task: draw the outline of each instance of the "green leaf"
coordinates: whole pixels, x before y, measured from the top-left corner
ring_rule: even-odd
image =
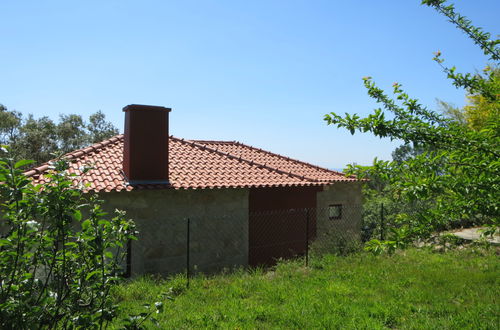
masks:
[[[93,271],[88,274],[87,273],[86,279],[87,281],[95,275],[99,274],[100,272],[100,270],[97,270]]]
[[[102,225],[107,227],[108,226],[111,224],[108,220],[102,219],[98,221],[98,225]]]
[[[88,218],[87,220],[83,221],[81,227],[82,225],[82,230],[86,230],[91,226],[91,222]]]
[[[17,169],[24,166],[34,163],[34,160],[28,160],[22,159],[24,160],[21,160],[15,163],[14,168]]]
[[[3,246],[12,245],[12,244],[9,240],[5,239],[0,239],[0,246]]]

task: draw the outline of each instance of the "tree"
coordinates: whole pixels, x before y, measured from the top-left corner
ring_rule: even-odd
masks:
[[[47,117],[36,119],[30,114],[22,123],[22,124],[19,128],[20,133],[16,140],[10,142],[16,159],[33,159],[37,164],[48,160],[54,157],[54,153],[58,150],[57,137],[57,127],[51,119]]]
[[[7,144],[8,141],[15,141],[19,133],[19,127],[21,123],[22,117],[21,113],[14,111],[8,111],[7,108],[0,104],[0,144]]]
[[[85,130],[85,124],[81,116],[74,114],[68,115],[60,115],[60,121],[57,125],[56,130],[58,146],[57,148],[59,152],[66,153],[78,149],[88,144],[89,140],[88,134]]]
[[[495,99],[490,99],[485,97],[479,93],[475,92],[475,93],[468,92],[466,96],[467,98],[468,104],[462,108],[455,107],[443,101],[438,100],[438,104],[443,114],[447,117],[462,125],[467,126],[471,129],[476,130],[480,130],[484,128],[488,122],[499,116],[500,116],[500,100],[498,97]],[[480,79],[485,80],[489,80],[488,84],[494,86],[494,90],[500,90],[500,68],[487,66],[484,70],[485,74],[479,74],[475,76]]]
[[[463,109],[441,100],[437,99],[438,108],[444,116],[450,119],[463,126],[467,126],[467,122]]]
[[[357,114],[340,116],[333,112],[324,116],[327,123],[348,129],[353,134],[357,132],[370,132],[376,136],[402,140],[407,145],[420,147],[421,151],[408,155],[404,155],[392,162],[375,161],[374,166],[367,168],[351,166],[349,171],[363,177],[376,175],[384,179],[391,188],[391,199],[409,204],[417,202],[425,203],[426,207],[417,209],[416,212],[400,212],[397,216],[398,228],[394,229],[392,239],[382,244],[393,247],[408,243],[418,238],[428,238],[434,231],[448,228],[455,223],[461,223],[465,220],[477,223],[492,223],[498,226],[500,217],[500,208],[498,202],[500,198],[500,116],[490,116],[481,129],[473,129],[434,111],[428,109],[406,93],[398,82],[393,85],[394,98],[389,97],[383,90],[376,86],[370,77],[362,78],[369,95],[382,105],[366,118],[360,118]],[[494,70],[485,71],[485,75],[456,73],[456,67],[448,68],[443,65],[443,60],[439,51],[433,59],[439,64],[455,86],[463,88],[471,95],[490,104],[498,104],[499,92]],[[448,17],[450,21],[467,34],[479,46],[491,61],[498,62],[500,58],[499,40],[490,40],[491,35],[474,26],[466,18],[455,12],[453,5],[446,5],[444,0],[429,0],[421,2]],[[386,113],[391,113],[392,120],[387,118]]]
[[[492,86],[493,91],[497,91],[497,97],[493,99],[484,96],[478,92],[472,92],[467,94],[468,104],[463,109],[464,117],[469,128],[475,130],[480,130],[486,127],[489,122],[494,120],[500,116],[500,98],[498,95],[498,91],[500,91],[500,67],[492,68],[488,65],[484,71],[487,75],[480,75],[480,79],[488,80],[487,84]]]
[[[105,120],[105,116],[103,112],[99,110],[99,111],[93,114],[89,118],[89,123],[87,127],[89,133],[89,137],[90,143],[97,143],[103,140],[118,134],[118,129],[114,127],[111,123]]]
[[[418,145],[414,145],[410,143],[407,143],[400,146],[393,151],[391,155],[394,162],[398,162],[401,163],[421,154],[422,154],[426,151],[424,147]]]
[[[55,158],[55,154],[63,154],[78,149],[114,136],[118,134],[118,130],[111,123],[106,121],[105,116],[100,110],[89,117],[89,122],[84,121],[82,117],[76,114],[60,115],[58,123],[45,116],[37,119],[30,113],[25,119],[20,112],[14,111],[10,111],[0,104],[0,143],[10,146],[12,156],[17,160],[24,159],[32,159],[38,164],[49,160]]]

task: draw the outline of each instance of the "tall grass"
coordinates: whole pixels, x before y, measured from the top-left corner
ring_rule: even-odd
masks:
[[[363,253],[344,257],[326,256],[320,259],[314,259],[309,268],[305,268],[302,261],[290,261],[281,263],[272,270],[239,271],[235,273],[212,276],[199,276],[193,279],[189,289],[185,289],[185,278],[178,276],[165,281],[148,277],[134,280],[117,288],[113,294],[123,313],[140,312],[142,304],[155,301],[158,294],[168,292],[174,300],[166,302],[165,312],[157,316],[164,328],[291,328],[295,329],[320,328],[364,328],[375,329],[390,328],[429,329],[436,328],[459,329],[499,329],[500,263],[495,251],[453,251],[441,254],[425,250],[408,250],[392,256],[375,256]]]

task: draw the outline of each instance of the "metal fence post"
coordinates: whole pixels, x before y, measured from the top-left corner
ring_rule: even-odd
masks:
[[[305,261],[306,267],[308,266],[309,252],[309,209],[306,209],[306,246],[305,257]]]
[[[130,238],[127,242],[126,251],[126,269],[125,276],[126,278],[130,278],[131,277],[132,261],[132,241]]]
[[[381,203],[380,218],[380,238],[381,240],[385,240],[385,228],[384,211],[384,205],[385,204]]]
[[[186,250],[186,270],[187,284],[187,288],[189,288],[190,282],[190,218],[187,218],[187,225]]]

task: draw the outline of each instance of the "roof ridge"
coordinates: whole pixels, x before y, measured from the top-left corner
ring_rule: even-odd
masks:
[[[182,143],[188,144],[192,146],[195,146],[201,149],[216,153],[230,158],[239,160],[247,163],[253,166],[253,165],[267,169],[267,170],[276,172],[280,174],[286,175],[298,178],[302,180],[316,182],[322,182],[322,180],[306,177],[306,176],[284,171],[274,167],[268,166],[267,164],[263,164],[256,162],[252,160],[249,160],[240,156],[236,156],[228,152],[223,152],[216,149],[199,144],[194,141],[196,140],[186,140],[177,138],[173,136],[169,136],[172,138]],[[238,143],[237,141],[232,143]]]
[[[191,139],[193,140],[188,140],[186,141],[191,141],[197,143],[206,143],[223,144],[233,144],[238,142],[234,140],[233,141],[219,140],[203,140]]]
[[[347,178],[347,177],[344,173],[315,165],[307,162],[292,158],[275,153],[259,148],[254,147],[250,145],[245,144],[238,141],[237,141],[233,143],[238,144],[257,151],[273,155],[290,161],[298,163],[318,169],[323,171],[336,173],[341,175]]]
[[[123,134],[119,134],[112,137],[86,147],[72,151],[61,156],[62,158],[66,158],[70,160],[74,159],[81,156],[89,154],[90,152],[94,152],[107,146],[110,144],[123,139]],[[25,172],[24,173],[25,176],[30,177],[34,175],[39,174],[45,171],[49,168],[49,163],[54,161],[56,159],[52,159],[44,163]]]

